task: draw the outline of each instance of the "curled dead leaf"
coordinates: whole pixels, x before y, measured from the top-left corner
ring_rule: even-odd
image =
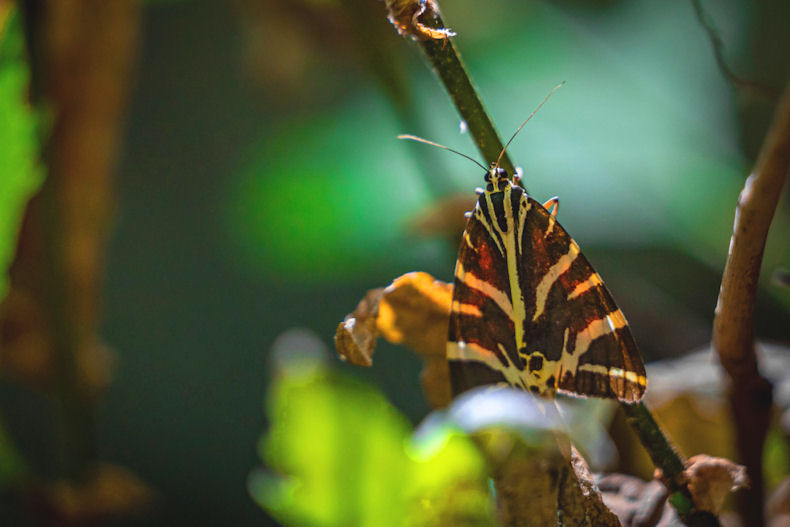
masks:
[[[336,348],[342,359],[355,365],[368,367],[372,365],[372,356],[375,350],[375,346],[379,333],[377,325],[377,319],[379,311],[379,303],[385,289],[380,288],[369,291],[359,303],[354,312],[346,316],[344,321],[340,323],[336,331],[335,342]]]
[[[401,36],[409,35],[416,40],[444,40],[456,34],[447,28],[432,28],[422,23],[419,19],[424,13],[438,13],[439,9],[435,0],[386,0],[386,5],[388,12],[388,19],[393,25]]]
[[[705,455],[698,455],[689,459],[683,474],[688,483],[688,488],[692,495],[693,501],[698,509],[709,511],[716,514],[720,511],[726,497],[731,492],[747,486],[748,480],[745,467],[723,458],[718,458]]]
[[[422,272],[414,272],[401,276],[385,289],[379,306],[378,327],[384,337],[392,343],[405,345],[412,348],[423,356],[436,356],[445,357],[448,326],[453,287],[451,284],[436,280],[429,274]]]
[[[453,285],[436,280],[429,274],[422,272],[412,272],[395,279],[391,285],[383,289],[371,290],[360,302],[354,312],[348,315],[338,326],[335,338],[336,348],[343,359],[360,366],[371,366],[377,338],[381,336],[393,344],[405,345],[418,353],[424,360],[422,379],[423,389],[430,404],[435,407],[443,407],[450,403],[451,396],[445,352]]]

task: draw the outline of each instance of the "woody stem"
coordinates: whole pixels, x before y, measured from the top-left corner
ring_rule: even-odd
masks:
[[[496,162],[502,151],[503,144],[475,88],[452,40],[448,39],[429,39],[420,41],[421,47],[451,98],[462,119],[466,122],[470,133],[480,152],[488,163]],[[444,23],[438,13],[429,9],[422,15],[422,22],[429,27],[444,28]],[[515,168],[506,151],[499,165],[510,174],[515,174]]]

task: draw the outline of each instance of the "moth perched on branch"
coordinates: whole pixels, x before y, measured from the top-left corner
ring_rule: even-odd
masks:
[[[563,83],[554,88],[516,130],[488,169],[470,157],[445,146],[411,135],[400,137],[448,150],[472,161],[485,171],[485,189],[477,189],[479,198],[474,210],[469,212],[455,268],[447,347],[447,356],[454,395],[480,385],[503,383],[550,398],[557,391],[573,395],[615,398],[628,403],[640,401],[648,384],[644,364],[625,317],[577,244],[556,220],[559,202],[555,197],[542,205],[529,196],[520,185],[520,175],[508,173],[500,164],[508,147],[527,123]]]

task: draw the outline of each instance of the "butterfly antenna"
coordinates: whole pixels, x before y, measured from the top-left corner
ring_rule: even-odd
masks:
[[[417,136],[406,134],[396,136],[400,139],[411,140],[423,143],[444,149],[459,155],[473,162],[479,166],[485,171],[488,171],[488,168],[483,165],[473,158],[469,156],[448,147],[425,139]]]
[[[554,87],[544,99],[518,128],[503,148],[495,164],[495,167],[499,167],[502,158],[505,152],[509,146],[516,136],[527,123],[540,109],[557,90],[565,84],[565,80]]]

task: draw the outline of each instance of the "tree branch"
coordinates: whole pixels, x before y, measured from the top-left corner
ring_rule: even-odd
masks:
[[[753,317],[759,276],[766,238],[790,165],[790,84],[781,99],[754,168],[739,196],[730,245],[730,253],[725,267],[713,325],[713,346],[730,380],[729,397],[735,423],[737,445],[742,461],[746,466],[751,482],[750,488],[741,494],[741,512],[747,525],[760,525],[764,524],[763,511],[762,451],[769,422],[772,403],[772,385],[759,372],[754,348]]]
[[[35,331],[47,352],[52,378],[47,386],[56,404],[60,461],[58,477],[80,482],[93,474],[98,455],[95,412],[97,400],[110,380],[108,351],[101,345],[98,333],[105,246],[112,205],[112,177],[138,36],[140,7],[132,0],[108,2],[97,0],[75,3],[50,0],[26,3],[26,17],[31,45],[35,99],[56,109],[45,149],[46,181],[27,209],[22,238],[11,273],[12,290],[30,299],[40,317],[34,321]]]
[[[404,18],[402,12],[395,12],[394,4],[403,11],[403,1],[389,1],[390,18],[401,33],[411,34],[417,38],[425,54],[445,87],[460,115],[467,125],[470,133],[484,159],[489,163],[495,162],[503,149],[503,144],[473,84],[454,44],[449,38],[453,33],[446,29],[438,11],[438,5],[433,1],[425,2],[423,6],[420,2],[410,2],[414,6],[420,6],[421,10],[417,14],[421,21],[413,17],[412,22],[420,25],[412,29],[403,28]],[[499,165],[511,174],[515,174],[515,167],[506,152]],[[401,27],[395,21],[401,21]],[[431,28],[437,31],[429,32]]]
[[[691,0],[692,5],[696,16],[700,24],[706,33],[712,45],[715,59],[720,70],[724,77],[736,87],[748,90],[764,98],[775,101],[779,95],[775,89],[744,78],[736,74],[728,64],[724,56],[724,44],[719,34],[710,18],[705,11],[701,4],[701,0]]]

